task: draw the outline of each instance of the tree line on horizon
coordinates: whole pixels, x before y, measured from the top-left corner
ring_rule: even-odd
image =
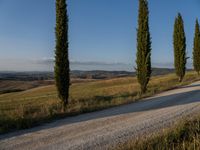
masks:
[[[58,93],[59,98],[63,101],[63,105],[64,110],[69,102],[70,73],[68,53],[69,46],[68,41],[68,21],[67,4],[66,0],[56,0],[56,24],[55,33],[56,37],[55,58],[55,65],[54,69],[56,85]],[[151,43],[152,45],[151,39],[151,35],[149,29],[149,19],[148,0],[139,0],[138,20],[137,37],[137,44],[136,63],[137,67],[135,68],[137,75],[138,82],[140,85],[140,94],[144,94],[147,90],[147,87],[150,80],[152,71],[151,64],[151,50],[152,52]],[[184,22],[182,17],[179,12],[175,20],[174,25],[173,40],[174,58],[174,62],[175,72],[178,78],[179,82],[183,81],[186,71],[186,64],[188,58],[186,52],[186,38],[184,28]],[[200,76],[200,26],[197,18],[196,20],[195,31],[193,47],[193,63],[194,69]]]

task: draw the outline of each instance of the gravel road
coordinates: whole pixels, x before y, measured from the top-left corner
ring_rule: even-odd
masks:
[[[72,150],[76,149],[85,150],[107,149],[117,144],[125,141],[131,138],[136,138],[145,135],[149,135],[172,125],[179,120],[184,117],[200,113],[200,81],[193,84],[173,90],[165,92],[143,100],[139,102],[121,106],[108,109],[96,112],[90,113],[68,118],[38,127],[27,130],[20,131],[0,136],[0,149],[5,150]]]

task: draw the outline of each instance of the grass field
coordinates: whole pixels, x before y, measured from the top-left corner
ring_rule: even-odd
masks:
[[[10,93],[15,92],[23,91],[34,88],[47,85],[53,84],[53,81],[47,80],[41,81],[37,80],[39,81],[19,81],[11,80],[13,81],[9,80],[0,80],[0,94]]]
[[[137,82],[136,78],[129,77],[106,80],[95,81],[93,82],[75,83],[71,85],[70,92],[70,103],[67,108],[66,112],[62,112],[60,100],[58,99],[55,86],[51,85],[32,89],[25,91],[12,93],[2,94],[0,96],[0,133],[6,132],[10,130],[29,128],[36,125],[55,119],[87,112],[93,111],[118,105],[133,102],[140,99],[144,97],[150,96],[157,93],[183,85],[191,83],[200,79],[194,72],[188,72],[184,80],[181,84],[177,82],[177,77],[173,74],[161,76],[152,77],[149,86],[147,94],[142,96],[142,97],[138,95],[139,90],[139,86]]]
[[[166,150],[199,150],[200,148],[200,116],[196,116],[194,117],[189,119],[183,120],[178,123],[177,123],[175,127],[171,129],[167,129],[160,133],[149,138],[145,138],[129,141],[123,144],[118,146],[118,150]]]

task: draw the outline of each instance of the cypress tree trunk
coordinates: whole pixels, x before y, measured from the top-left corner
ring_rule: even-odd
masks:
[[[151,39],[149,29],[149,17],[148,4],[147,0],[139,0],[139,9],[138,20],[137,39],[137,57],[136,62],[137,66],[136,70],[137,74],[137,78],[140,85],[141,90],[141,94],[145,93],[147,89],[147,86],[151,76]]]
[[[194,69],[198,74],[199,76],[200,68],[200,27],[198,21],[199,20],[196,20],[195,31],[194,41],[193,52],[193,63]]]
[[[65,108],[68,103],[69,89],[70,81],[70,77],[69,73],[70,69],[69,69],[68,50],[68,24],[67,7],[66,0],[56,0],[56,26],[55,30],[56,36],[56,41],[55,60],[55,66],[54,70],[56,85],[58,93],[59,98],[62,100],[64,108]]]
[[[186,39],[184,29],[184,25],[182,17],[180,13],[179,13],[175,20],[174,29],[173,39],[174,51],[174,64],[176,72],[177,77],[178,75],[179,81],[179,82],[183,82],[182,81],[185,75],[187,59],[186,56]]]

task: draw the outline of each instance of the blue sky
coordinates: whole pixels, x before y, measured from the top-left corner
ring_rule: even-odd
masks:
[[[68,0],[69,19],[70,59],[72,63],[71,68],[85,70],[97,69],[114,70],[131,70],[135,64],[136,44],[136,35],[138,8],[138,0]],[[12,70],[16,71],[29,70],[47,71],[53,69],[53,64],[52,60],[54,56],[55,39],[54,35],[55,19],[55,0],[0,0],[0,70]],[[182,14],[185,24],[185,30],[187,38],[187,46],[188,56],[192,57],[192,48],[194,29],[194,25],[196,17],[200,20],[200,0],[167,0],[163,1],[159,0],[149,0],[150,22],[150,28],[152,39],[152,62],[154,67],[173,67],[173,50],[172,39],[174,19],[178,12]]]

